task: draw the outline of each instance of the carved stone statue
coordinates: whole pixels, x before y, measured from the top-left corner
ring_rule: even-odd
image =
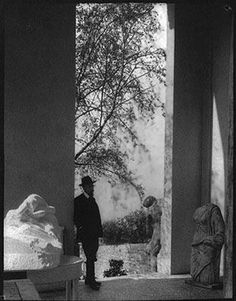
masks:
[[[150,258],[151,268],[153,272],[157,272],[157,255],[159,254],[161,247],[160,239],[161,233],[161,219],[162,211],[159,205],[158,206],[158,201],[155,197],[151,196],[148,196],[143,202],[143,206],[148,209],[148,217],[151,221],[152,229],[153,227],[152,237],[149,243],[147,244],[146,251],[150,256]]]
[[[17,209],[9,210],[4,220],[4,270],[21,270],[36,269],[51,268],[59,265],[61,256],[63,252],[62,239],[62,227],[59,226],[55,213],[55,207],[49,206],[43,198],[36,194],[32,194],[27,197]]]
[[[191,261],[191,268],[190,273],[192,277],[192,284],[200,284],[204,286],[212,287],[219,284],[220,266],[220,260],[221,250],[224,243],[225,230],[225,226],[223,218],[220,210],[218,206],[211,203],[209,203],[197,209],[194,214],[193,218],[196,224],[196,229],[194,235],[192,244]]]

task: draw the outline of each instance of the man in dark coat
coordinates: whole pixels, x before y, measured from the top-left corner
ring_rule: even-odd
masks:
[[[95,280],[95,268],[94,263],[97,259],[96,260],[96,255],[99,245],[99,237],[103,237],[103,232],[101,223],[101,219],[99,209],[94,197],[94,181],[88,176],[82,178],[80,186],[82,185],[83,193],[74,199],[74,225],[76,226],[77,238],[77,242],[82,242],[82,246],[86,257],[86,275],[85,284],[89,285],[93,290],[98,290],[101,284]]]

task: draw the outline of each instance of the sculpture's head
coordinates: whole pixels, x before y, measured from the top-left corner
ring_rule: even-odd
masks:
[[[4,221],[4,233],[9,236],[13,232],[24,233],[26,234],[28,228],[32,232],[36,231],[37,233],[39,230],[44,237],[50,236],[49,237],[54,239],[54,234],[61,241],[62,229],[58,223],[57,219],[55,215],[55,207],[49,206],[43,198],[36,194],[31,194],[26,198],[18,208],[13,210],[9,210]]]
[[[159,204],[161,201],[161,199],[156,199],[156,198],[152,196],[149,196],[145,198],[143,202],[143,206],[148,209],[148,213],[151,217],[152,223],[153,223],[160,220],[162,214],[162,210],[160,205]]]
[[[38,219],[43,217],[48,214],[55,214],[55,207],[51,206],[49,206],[45,200],[43,198],[36,194],[30,194],[19,207],[18,209],[18,213],[20,216],[21,220],[27,221],[28,218],[32,219]]]
[[[146,208],[148,208],[152,206],[156,201],[157,203],[157,199],[156,198],[152,196],[149,196],[145,198],[143,202],[143,206]]]

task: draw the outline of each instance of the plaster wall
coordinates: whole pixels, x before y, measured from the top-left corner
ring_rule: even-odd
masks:
[[[165,119],[162,115],[162,109],[160,108],[155,110],[155,114],[151,119],[143,118],[142,114],[136,109],[136,115],[137,119],[132,126],[135,131],[140,141],[145,147],[145,151],[138,145],[133,145],[132,141],[128,141],[125,133],[118,129],[117,134],[120,140],[119,147],[121,152],[128,152],[128,157],[126,161],[128,168],[134,175],[136,184],[142,184],[144,191],[144,198],[149,195],[153,195],[157,198],[163,198],[164,164],[164,145]],[[99,205],[102,221],[106,221],[125,216],[135,210],[140,209],[142,200],[134,187],[130,185],[124,185],[118,182],[110,184],[111,181],[105,177],[97,177],[97,181],[95,187],[95,198]],[[165,3],[157,3],[154,8],[158,13],[158,18],[162,30],[158,30],[153,37],[154,39],[154,45],[157,50],[160,47],[166,49],[166,32],[167,8]],[[166,89],[164,84],[159,83],[154,76],[150,82],[145,76],[141,83],[147,87],[152,83],[156,98],[160,99],[162,103],[165,103],[166,96],[165,93]],[[81,191],[79,184],[83,175],[83,171],[78,167],[75,176],[75,196],[79,195]],[[76,124],[75,133],[81,138],[81,132],[80,121]],[[75,145],[75,151],[78,152],[82,146],[77,143]]]
[[[4,117],[4,154],[5,158],[4,201],[4,216],[9,209],[17,208],[24,199],[31,193],[36,193],[43,197],[48,203],[56,208],[56,215],[60,224],[65,227],[65,241],[66,253],[72,253],[72,226],[74,187],[74,63],[74,45],[75,13],[74,4],[58,4],[45,1],[36,2],[20,1],[7,1],[5,5],[5,94]]]

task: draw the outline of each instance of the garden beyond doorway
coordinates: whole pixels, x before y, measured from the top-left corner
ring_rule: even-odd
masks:
[[[165,83],[166,69],[166,46],[167,4],[137,3],[104,4],[100,5],[84,3],[76,6],[76,87],[75,146],[75,196],[81,193],[79,185],[81,177],[88,174],[97,180],[95,187],[95,198],[99,206],[105,234],[103,242],[100,246],[98,253],[97,269],[100,277],[108,268],[110,259],[123,260],[124,264],[123,268],[129,270],[129,273],[151,273],[146,247],[152,236],[152,230],[148,229],[147,213],[142,203],[147,196],[152,196],[161,201],[159,205],[165,213],[163,214],[162,233],[167,232],[166,221],[170,218],[169,207],[164,198],[165,112],[166,87]],[[127,228],[126,238],[122,237],[116,240],[117,229],[110,229],[137,212],[141,212],[144,217],[143,224],[138,226],[139,219]],[[164,260],[159,260],[159,270],[164,270],[168,244],[163,234],[162,249],[158,256]],[[142,238],[136,236],[138,228],[143,230]],[[102,254],[109,254],[106,259]],[[110,235],[110,241],[106,238]]]

